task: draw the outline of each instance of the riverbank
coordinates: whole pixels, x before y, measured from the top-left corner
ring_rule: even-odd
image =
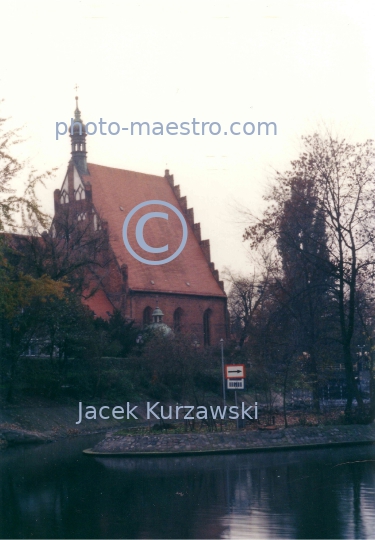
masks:
[[[112,418],[106,420],[99,418],[88,421],[84,419],[81,424],[77,425],[77,406],[51,406],[49,403],[48,406],[9,406],[6,408],[0,408],[0,449],[5,448],[9,445],[28,444],[38,444],[52,442],[64,438],[106,432],[110,429],[118,429],[124,424]]]
[[[29,402],[11,405],[3,403],[0,407],[0,449],[10,446],[28,444],[40,444],[83,435],[109,433],[99,450],[112,455],[114,451],[127,454],[131,452],[138,454],[154,452],[163,454],[197,453],[249,451],[253,448],[296,447],[307,445],[348,444],[375,441],[375,434],[372,430],[374,426],[352,425],[344,425],[339,421],[340,410],[316,416],[302,412],[290,412],[288,419],[291,425],[287,430],[282,427],[283,418],[281,414],[275,414],[273,430],[262,430],[270,419],[260,413],[260,424],[247,425],[245,430],[236,433],[234,422],[225,426],[226,433],[199,431],[202,426],[197,424],[197,431],[182,434],[183,425],[175,427],[166,434],[154,431],[161,426],[147,420],[145,400],[133,404],[138,406],[139,420],[117,420],[113,418],[103,419],[98,415],[96,419],[84,419],[78,424],[78,406],[74,400],[64,404],[45,399],[29,399]],[[97,408],[106,403],[97,401]],[[306,420],[308,425],[297,425]],[[116,434],[121,429],[122,436]],[[167,405],[176,405],[172,401]]]
[[[226,433],[194,433],[123,436],[110,434],[93,448],[84,451],[86,455],[107,456],[134,456],[160,456],[221,453],[236,453],[241,452],[305,448],[312,448],[361,444],[375,444],[375,424],[367,425],[296,427],[273,430],[245,431]]]

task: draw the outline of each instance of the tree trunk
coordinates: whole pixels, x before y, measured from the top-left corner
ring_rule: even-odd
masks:
[[[287,416],[286,407],[286,398],[287,388],[288,370],[289,372],[288,368],[287,368],[285,373],[283,389],[283,406],[284,424],[286,429],[288,426]]]
[[[287,416],[286,407],[286,393],[284,390],[283,395],[283,407],[284,423],[286,429],[288,426]]]
[[[320,386],[318,378],[318,371],[316,359],[313,345],[311,345],[310,362],[312,378],[312,387],[313,403],[313,407],[316,413],[320,413]]]
[[[375,369],[374,354],[372,347],[371,350],[369,362],[369,379],[370,401],[370,421],[373,422],[375,418],[375,388],[374,367]]]
[[[17,359],[13,354],[11,357],[10,375],[7,392],[6,399],[7,403],[12,403],[14,398],[14,388],[16,376],[16,365]]]

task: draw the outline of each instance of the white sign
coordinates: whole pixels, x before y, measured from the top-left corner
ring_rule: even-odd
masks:
[[[227,379],[227,389],[239,390],[243,390],[244,388],[244,379],[240,379],[236,380]]]
[[[245,366],[244,364],[232,365],[227,364],[225,367],[225,378],[228,379],[236,378],[237,379],[241,379],[245,378]]]

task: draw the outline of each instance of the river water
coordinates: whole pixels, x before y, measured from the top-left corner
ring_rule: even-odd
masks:
[[[0,538],[186,538],[245,539],[276,538],[375,538],[375,445],[332,449],[171,458],[99,458],[82,455],[82,449],[93,446],[102,436],[66,440],[48,445],[10,449],[0,453]]]

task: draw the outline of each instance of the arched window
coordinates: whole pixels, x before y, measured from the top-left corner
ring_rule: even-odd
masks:
[[[152,313],[153,311],[151,307],[149,306],[148,306],[144,309],[143,314],[143,327],[147,326],[147,325],[151,324],[152,320]]]
[[[69,196],[65,189],[61,191],[60,202],[62,204],[69,203]]]
[[[177,308],[174,313],[173,317],[174,323],[174,331],[177,333],[181,332],[182,328],[183,311],[181,308]]]
[[[211,309],[207,309],[204,313],[203,318],[203,324],[204,342],[204,346],[210,346],[211,344],[211,323],[210,318],[211,320],[212,311]]]
[[[74,191],[76,200],[80,200],[85,199],[85,192],[81,184],[80,184],[78,188]]]

